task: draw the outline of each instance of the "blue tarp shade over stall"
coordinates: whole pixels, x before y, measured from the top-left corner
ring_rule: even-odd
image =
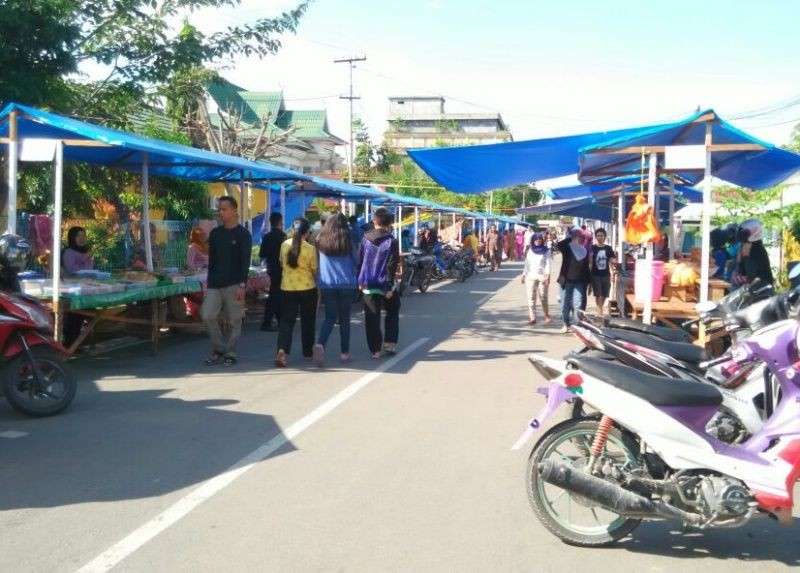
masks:
[[[616,198],[609,197],[605,199],[587,196],[568,199],[560,199],[534,206],[517,209],[517,213],[521,215],[558,215],[597,220],[609,223],[615,222],[616,216],[614,209],[616,205]],[[661,194],[659,203],[660,219],[662,224],[669,224],[669,197]],[[633,193],[626,202],[626,210],[630,208],[633,200]],[[686,202],[676,197],[676,204],[681,205]]]
[[[589,185],[582,184],[551,189],[547,191],[547,195],[553,199],[575,199],[585,197],[605,197],[618,194],[621,187],[627,193],[637,193],[640,189],[640,177],[628,178],[612,183]],[[702,202],[702,191],[689,186],[676,184],[674,188],[677,195],[682,197],[688,202]],[[662,177],[657,181],[662,193],[669,193],[670,187],[669,181]],[[645,193],[647,186],[645,181]]]
[[[682,120],[669,124],[646,127],[582,147],[580,151],[580,180],[585,183],[600,182],[611,178],[642,173],[641,157],[643,152],[658,151],[659,171],[664,168],[663,146],[705,145],[706,125],[710,122],[712,140],[711,175],[738,186],[759,189],[776,185],[800,170],[800,155],[777,147],[747,134],[722,119],[711,109],[694,114]],[[679,171],[675,174],[687,183],[694,184],[703,178],[703,168]],[[630,149],[628,153],[607,153],[612,149]]]
[[[13,111],[17,112],[18,139],[34,138],[93,141],[105,144],[101,147],[78,145],[65,145],[63,158],[68,161],[110,166],[134,172],[140,172],[146,155],[148,159],[150,174],[168,176],[199,181],[252,181],[283,180],[287,181],[308,180],[308,176],[280,167],[144,137],[85,122],[11,102],[0,113],[0,138],[7,138],[9,134],[9,114]]]
[[[800,155],[774,146],[744,133],[718,117],[713,110],[697,113],[681,121],[635,128],[526,141],[474,146],[409,150],[409,155],[435,181],[449,190],[464,193],[479,193],[498,188],[579,173],[583,182],[600,182],[610,178],[641,174],[641,151],[628,154],[600,154],[600,150],[612,147],[630,147],[680,145],[703,145],[705,141],[705,119],[713,116],[712,145],[760,145],[760,150],[716,151],[712,154],[712,175],[736,185],[754,188],[770,187],[784,180],[800,169]],[[687,171],[677,173],[681,183],[693,185],[703,178],[703,170]]]
[[[461,193],[480,193],[499,188],[578,173],[578,153],[581,148],[598,143],[635,134],[642,128],[628,129],[526,141],[461,147],[414,149],[408,151],[409,156],[432,178],[446,189]]]

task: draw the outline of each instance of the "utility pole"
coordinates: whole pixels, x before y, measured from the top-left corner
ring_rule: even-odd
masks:
[[[353,71],[355,67],[355,62],[359,62],[366,61],[366,56],[354,57],[338,59],[334,60],[334,63],[347,63],[349,67],[349,96],[340,96],[340,99],[349,100],[350,121],[349,140],[348,173],[348,182],[352,184],[353,180],[354,141],[353,140],[353,101],[361,98],[353,95]]]

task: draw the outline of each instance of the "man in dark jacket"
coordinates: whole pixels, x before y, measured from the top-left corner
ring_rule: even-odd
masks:
[[[280,262],[280,252],[281,246],[287,237],[283,230],[283,218],[280,213],[274,212],[269,216],[270,230],[263,236],[259,252],[259,258],[265,262],[270,280],[270,286],[268,296],[265,303],[264,315],[261,327],[261,331],[274,331],[278,328],[273,325],[273,318],[280,323],[281,291],[282,269]]]
[[[211,355],[206,361],[206,365],[215,365],[223,362],[228,366],[236,363],[235,347],[241,332],[246,284],[249,273],[251,254],[251,235],[238,221],[238,205],[234,197],[224,196],[218,199],[218,213],[222,224],[212,230],[209,236],[209,250],[208,285],[203,304],[201,314],[210,335],[213,347]],[[220,326],[221,314],[229,325],[229,332],[227,336],[223,335]]]
[[[392,233],[393,216],[384,208],[378,208],[373,215],[374,228],[366,233],[360,247],[358,262],[358,285],[364,296],[365,327],[368,345],[373,358],[381,358],[382,352],[395,355],[399,332],[400,298],[396,291],[395,279],[399,264],[399,245]],[[385,311],[385,335],[381,332],[380,321],[382,309]]]

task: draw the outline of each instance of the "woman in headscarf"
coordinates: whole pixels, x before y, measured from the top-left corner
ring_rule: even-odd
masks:
[[[735,282],[741,285],[752,283],[755,279],[759,279],[763,285],[768,284],[773,284],[774,280],[768,254],[763,244],[763,228],[759,220],[751,219],[742,223],[739,228],[738,239],[741,244],[739,263]]]
[[[583,231],[577,227],[570,230],[568,237],[557,244],[557,249],[562,255],[561,269],[559,273],[558,282],[562,289],[561,304],[563,324],[562,333],[568,333],[575,309],[585,310],[587,299],[587,287],[590,281],[589,254],[585,244],[585,237]]]
[[[83,227],[75,226],[69,229],[67,236],[67,247],[62,251],[61,259],[63,272],[65,276],[69,276],[77,274],[80,270],[89,270],[93,269],[93,261],[87,241],[86,231]]]
[[[536,321],[537,298],[541,300],[545,323],[551,322],[548,304],[548,294],[552,255],[546,244],[542,233],[533,233],[531,242],[525,254],[524,269],[520,281],[525,284],[529,315],[529,324],[534,325]]]
[[[521,229],[517,229],[515,234],[516,256],[516,260],[523,260],[525,253],[525,248],[531,244],[529,242],[527,246],[525,243],[525,232]]]

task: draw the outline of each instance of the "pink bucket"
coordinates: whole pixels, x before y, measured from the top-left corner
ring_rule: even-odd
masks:
[[[646,299],[649,292],[651,295],[651,300],[658,300],[661,298],[664,281],[664,261],[653,261],[648,262],[646,259],[637,259],[635,268],[634,291],[635,301],[643,303]]]

